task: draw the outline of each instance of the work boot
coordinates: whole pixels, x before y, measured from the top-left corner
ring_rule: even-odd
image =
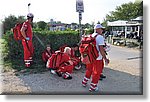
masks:
[[[98,79],[102,81],[104,77],[105,79],[106,77],[103,73],[100,75],[100,79]]]
[[[60,78],[62,76],[62,72],[56,71],[56,73]]]
[[[97,84],[91,83],[90,86],[89,90],[90,92],[94,91],[98,91],[98,89]]]
[[[82,86],[85,87],[86,87],[87,83],[89,79],[85,77],[84,78],[82,82]]]
[[[95,92],[93,91],[97,92],[99,90],[97,86],[95,89],[91,88],[88,90],[91,92]]]
[[[101,74],[100,76],[101,78],[105,78],[107,77],[103,74]]]
[[[69,73],[65,73],[63,77],[65,79],[72,79],[72,77]]]
[[[55,74],[56,74],[56,70],[50,69],[50,73]]]

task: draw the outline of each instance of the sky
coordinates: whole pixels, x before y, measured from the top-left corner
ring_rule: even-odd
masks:
[[[1,2],[0,5],[0,20],[2,21],[4,18],[9,16],[10,15],[15,15],[16,17],[21,15],[22,16],[26,16],[28,12],[28,3],[31,3],[30,8],[30,12],[34,14],[34,21],[43,21],[48,22],[51,20],[49,19],[54,19],[56,21],[60,21],[63,23],[78,23],[79,21],[79,15],[77,11],[76,13],[76,0],[3,0],[2,4]],[[114,11],[117,6],[121,6],[124,3],[135,2],[135,0],[83,0],[84,7],[84,11],[82,14],[82,20],[81,22],[82,24],[89,23],[91,24],[93,22],[97,23],[98,21],[102,22],[106,16],[106,14],[110,14],[110,11]]]

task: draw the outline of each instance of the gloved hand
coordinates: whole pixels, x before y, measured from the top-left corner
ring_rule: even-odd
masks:
[[[29,41],[31,39],[28,37],[26,37],[26,40]]]

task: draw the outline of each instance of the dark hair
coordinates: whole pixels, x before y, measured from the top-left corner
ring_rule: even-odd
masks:
[[[77,44],[73,44],[72,47],[79,47],[79,45]]]

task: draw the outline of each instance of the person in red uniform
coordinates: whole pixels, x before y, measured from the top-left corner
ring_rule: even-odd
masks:
[[[48,58],[47,67],[53,70],[54,71],[55,69],[55,71],[60,78],[61,76],[65,79],[72,79],[72,76],[71,75],[73,71],[74,65],[73,67],[73,62],[71,60],[69,55],[71,54],[71,48],[67,47],[65,47],[64,52],[58,51],[54,53],[56,54],[52,54],[52,55],[49,59]],[[53,59],[57,59],[58,60],[55,60]],[[57,58],[56,57],[57,55]]]
[[[82,68],[81,67],[80,63],[79,65],[80,61],[80,57],[77,57],[75,54],[76,51],[78,51],[79,47],[77,44],[74,44],[71,48],[71,55],[70,56],[74,66],[76,66],[73,68],[78,69]]]
[[[54,55],[54,51],[52,50],[50,45],[47,45],[46,48],[47,49],[42,52],[42,59],[44,63],[47,63],[48,59],[52,56],[53,53]]]
[[[23,37],[22,42],[23,47],[24,51],[24,62],[26,67],[30,67],[31,64],[33,60],[32,59],[34,50],[32,42],[32,38],[33,36],[31,23],[32,23],[34,16],[32,13],[28,13],[30,14],[27,14],[27,19],[23,24],[22,28],[21,29],[21,33]]]
[[[107,63],[109,63],[109,59],[106,56],[106,54],[103,46],[105,45],[104,38],[102,35],[103,30],[103,26],[100,24],[96,24],[94,27],[95,32],[92,35],[92,37],[95,37],[96,35],[96,47],[99,53],[99,55],[96,60],[92,63],[86,65],[86,70],[85,75],[83,79],[82,84],[85,87],[87,85],[88,79],[89,81],[92,76],[92,79],[90,85],[89,91],[98,91],[98,82],[100,78],[100,74],[101,74],[104,67],[104,63],[103,60]]]

